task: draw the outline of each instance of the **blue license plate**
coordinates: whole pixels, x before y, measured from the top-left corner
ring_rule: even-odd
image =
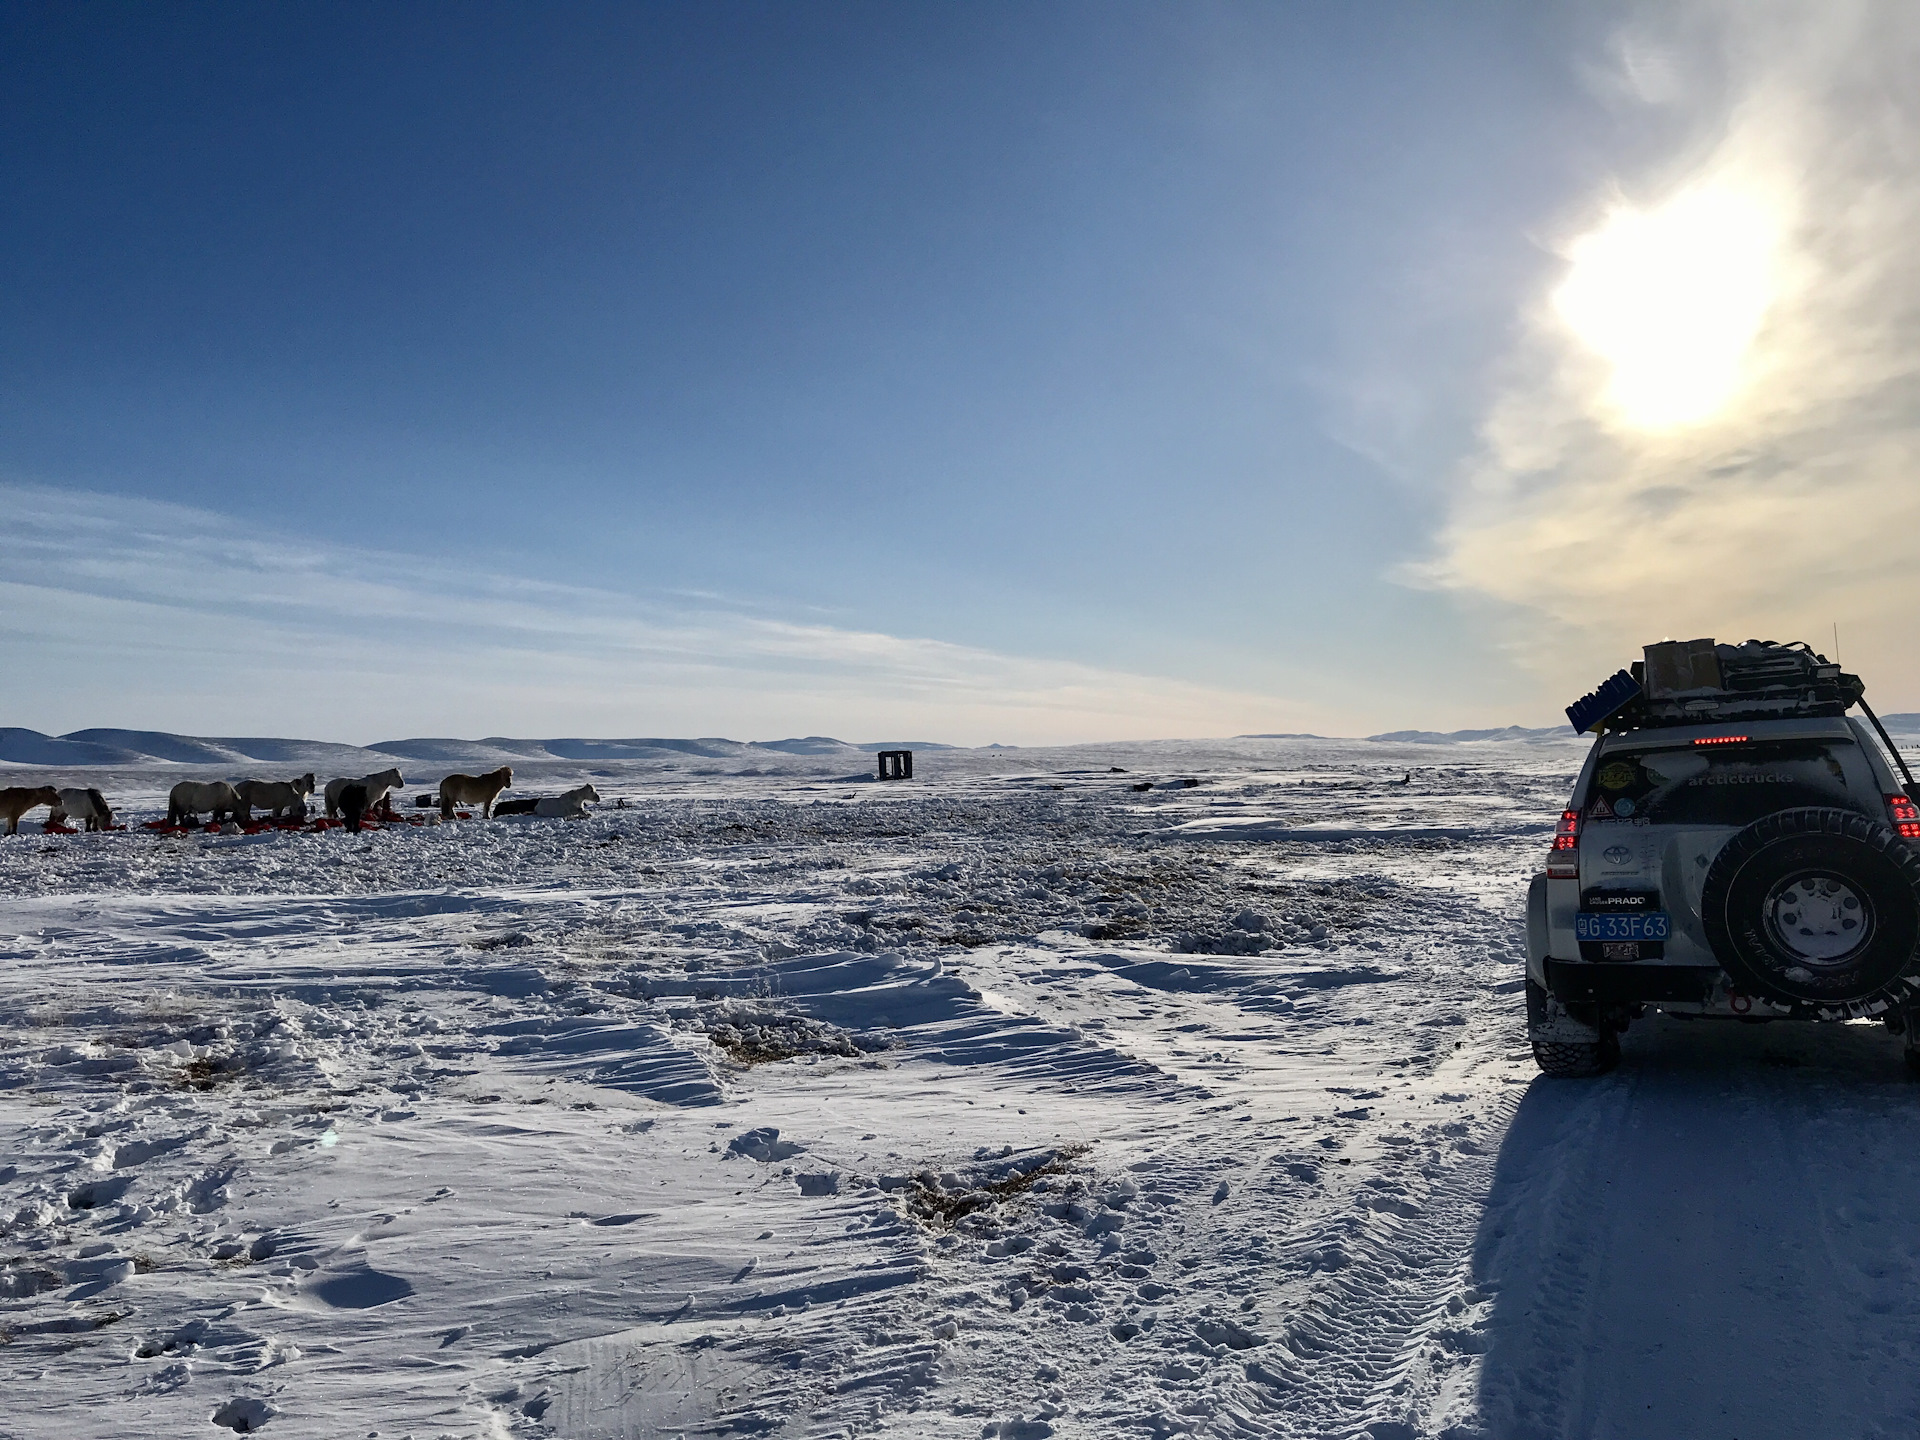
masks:
[[[1665,912],[1609,913],[1578,912],[1575,918],[1576,937],[1581,941],[1663,941],[1669,937],[1669,917]]]

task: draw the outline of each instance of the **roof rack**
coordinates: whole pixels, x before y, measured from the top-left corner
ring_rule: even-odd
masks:
[[[1787,644],[1752,639],[1738,646],[1702,639],[1645,646],[1644,660],[1614,674],[1597,689],[1566,708],[1569,721],[1578,733],[1766,719],[1838,717],[1864,697],[1864,683],[1802,642]]]

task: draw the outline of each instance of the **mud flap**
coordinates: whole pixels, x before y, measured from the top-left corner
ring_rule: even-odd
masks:
[[[1529,1040],[1550,1043],[1594,1045],[1600,1042],[1600,1032],[1595,1026],[1577,1018],[1562,1003],[1543,987],[1529,983],[1527,990]]]
[[[1527,974],[1529,979],[1542,986],[1546,985],[1545,962],[1549,948],[1549,921],[1547,905],[1547,878],[1544,872],[1537,872],[1530,881],[1527,900]]]

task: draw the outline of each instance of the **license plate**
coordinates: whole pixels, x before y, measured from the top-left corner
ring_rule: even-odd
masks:
[[[1576,937],[1581,941],[1663,941],[1669,937],[1669,917],[1665,912],[1609,913],[1578,912],[1575,918]]]

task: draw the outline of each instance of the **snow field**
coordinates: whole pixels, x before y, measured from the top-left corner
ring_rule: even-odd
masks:
[[[1573,746],[1380,747],[1348,742],[1272,741],[923,756],[912,784],[854,784],[833,776],[557,771],[528,788],[563,789],[589,773],[610,803],[586,823],[523,821],[245,838],[22,834],[0,846],[0,1325],[10,1401],[0,1434],[551,1435],[1330,1436],[1763,1435],[1765,1413],[1685,1366],[1702,1342],[1787,1304],[1849,1328],[1852,1362],[1883,1375],[1848,1401],[1846,1434],[1913,1434],[1913,1387],[1883,1373],[1911,1359],[1912,1247],[1880,1186],[1844,1179],[1856,1132],[1904,1176],[1913,1150],[1896,1055],[1876,1032],[1649,1027],[1617,1078],[1583,1087],[1536,1080],[1521,1026],[1522,895],[1580,754]],[[1810,1377],[1836,1345],[1802,1336],[1752,1353]],[[126,775],[115,804],[161,808],[171,771]],[[1706,1280],[1755,1304],[1722,1303],[1666,1278],[1713,1253]],[[1765,1201],[1780,1187],[1820,1198],[1770,1233]],[[1724,1133],[1729,1122],[1769,1137],[1765,1174]],[[1837,1105],[1854,1124],[1810,1145]],[[1760,1358],[1728,1372],[1765,1393]]]

